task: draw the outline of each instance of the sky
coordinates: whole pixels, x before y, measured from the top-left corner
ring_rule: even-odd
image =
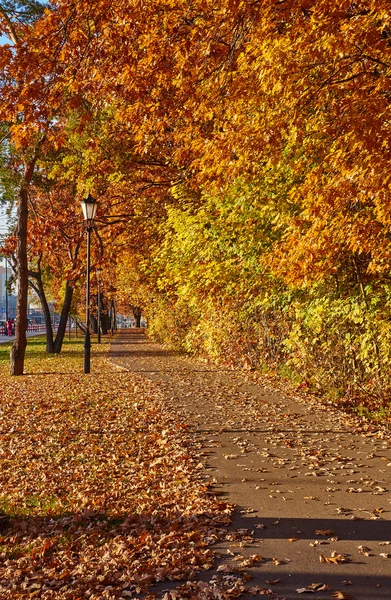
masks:
[[[4,34],[0,34],[0,45],[6,44],[6,43],[10,44],[10,43],[12,44],[11,40],[5,35]]]
[[[5,232],[6,234],[8,229],[7,226],[7,220],[5,212],[5,207],[4,207],[0,205],[0,236],[5,234]]]
[[[6,233],[7,233],[6,218],[4,212],[5,214],[5,209],[4,207],[0,205],[0,237]],[[4,266],[4,261],[0,258],[0,265]]]

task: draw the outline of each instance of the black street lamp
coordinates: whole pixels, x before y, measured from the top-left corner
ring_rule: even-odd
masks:
[[[6,257],[4,257],[5,263],[5,305],[6,313],[6,322],[8,323],[9,314],[7,313],[9,312],[8,309],[8,261]]]
[[[90,373],[90,350],[91,346],[90,329],[90,242],[91,232],[94,226],[94,221],[97,208],[97,202],[89,193],[88,197],[81,202],[84,218],[84,222],[87,233],[87,258],[86,281],[86,327],[84,345],[84,373],[86,374]]]
[[[97,333],[98,337],[97,339],[98,343],[101,343],[101,300],[100,283],[100,279],[101,269],[98,268],[96,271],[97,277]]]

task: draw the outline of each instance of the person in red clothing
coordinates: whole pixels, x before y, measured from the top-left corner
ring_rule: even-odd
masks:
[[[13,324],[12,319],[9,319],[7,322],[7,335],[10,336],[12,335]]]

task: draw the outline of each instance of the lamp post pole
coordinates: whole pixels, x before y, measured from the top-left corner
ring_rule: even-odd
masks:
[[[87,255],[86,278],[86,326],[84,344],[84,373],[89,375],[90,371],[91,338],[90,335],[90,256],[91,232],[94,226],[94,221],[97,205],[96,200],[89,194],[87,198],[81,202],[85,221],[85,226],[87,233]]]
[[[9,314],[8,313],[8,284],[8,262],[6,256],[5,258],[5,298],[6,318],[6,322],[8,323]]]
[[[98,343],[101,343],[101,303],[100,282],[100,277],[101,269],[97,269],[96,274],[97,272],[97,287],[98,285],[97,294],[97,334],[98,338],[97,339]]]
[[[87,258],[86,281],[86,329],[84,343],[84,373],[86,374],[90,373],[90,351],[91,347],[90,328],[90,249],[91,227],[87,226]]]

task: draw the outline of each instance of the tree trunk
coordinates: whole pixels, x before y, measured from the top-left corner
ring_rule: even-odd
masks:
[[[25,354],[27,343],[27,337],[26,333],[28,324],[27,317],[28,283],[28,265],[27,248],[28,214],[29,186],[33,176],[40,146],[44,138],[42,138],[41,142],[36,146],[34,156],[25,166],[24,177],[19,192],[19,200],[17,214],[17,226],[16,230],[17,242],[16,254],[17,268],[17,278],[18,288],[16,314],[15,339],[10,350],[10,374],[17,376],[23,375]]]
[[[84,335],[87,331],[85,323],[82,321],[76,316],[75,318],[76,322],[76,326],[81,330]]]
[[[28,189],[29,179],[26,177],[20,190],[19,195],[19,201],[17,213],[17,247],[16,251],[18,288],[16,314],[15,339],[10,351],[10,374],[16,376],[23,375],[25,354],[27,343],[27,310],[28,288],[28,271],[27,248],[28,208]],[[35,160],[33,165],[28,165],[34,170]]]
[[[66,281],[66,287],[62,310],[56,336],[54,343],[54,352],[57,353],[61,352],[63,342],[66,331],[69,313],[71,306],[73,295],[74,290],[69,281]]]
[[[102,334],[105,335],[107,334],[109,329],[110,329],[110,318],[108,314],[107,313],[103,313],[101,316],[101,326]]]
[[[95,315],[90,315],[90,325],[92,333],[97,334],[98,332],[98,321]]]
[[[114,331],[117,329],[116,324],[116,309],[114,300],[111,300],[110,317],[110,328],[113,332]]]
[[[133,315],[136,321],[136,328],[140,328],[141,326],[142,309],[139,307],[134,306],[132,309]]]
[[[42,277],[40,265],[40,261],[38,261],[37,272],[29,272],[30,278],[30,283],[31,287],[35,290],[39,297],[44,315],[46,331],[46,353],[54,353],[53,335],[52,322],[50,310],[47,300],[42,280]],[[31,278],[34,278],[36,281],[36,286],[31,282]]]
[[[109,329],[110,329],[110,320],[108,308],[107,304],[106,299],[103,292],[101,292],[100,295],[100,323],[102,336],[107,334]]]

